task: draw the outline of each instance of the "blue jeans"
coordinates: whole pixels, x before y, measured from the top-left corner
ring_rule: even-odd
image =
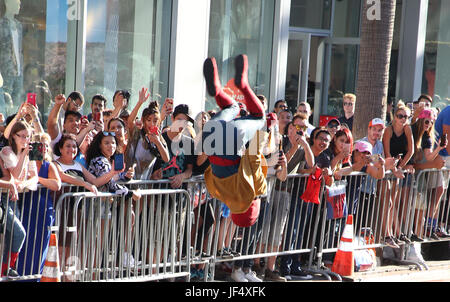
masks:
[[[15,215],[14,210],[15,206],[17,210],[17,204],[14,202],[10,202],[7,208],[5,207],[6,221],[4,247],[3,257],[3,261],[5,264],[8,260],[8,256],[10,252],[14,253],[18,253],[21,249],[25,240],[26,234],[25,230],[19,218]]]

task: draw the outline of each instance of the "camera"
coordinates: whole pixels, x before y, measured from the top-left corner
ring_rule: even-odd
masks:
[[[30,161],[42,161],[43,159],[43,143],[38,142],[34,142],[30,144],[30,148],[29,157]]]

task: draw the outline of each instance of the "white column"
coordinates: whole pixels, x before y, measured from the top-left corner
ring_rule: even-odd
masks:
[[[269,105],[269,111],[273,108],[276,101],[285,98],[286,79],[288,55],[289,33],[289,24],[291,0],[276,0],[274,27],[273,48],[271,82]]]
[[[65,93],[67,95],[74,91],[84,92],[85,85],[84,81],[85,65],[86,30],[87,10],[87,0],[73,0],[68,2],[69,6],[67,15],[68,19],[67,49],[66,70],[66,82]]]
[[[398,61],[397,83],[396,94],[397,99],[401,99],[405,102],[410,102],[417,99],[421,93],[423,73],[424,50],[425,46],[428,6],[428,0],[410,0],[402,2],[403,8],[402,14],[401,33]]]
[[[210,0],[173,0],[173,7],[171,49],[169,83],[169,97],[174,97],[174,106],[181,104],[188,104],[192,112],[193,118],[198,113],[204,109],[205,103],[206,92],[203,74],[203,64],[208,55],[209,26],[210,4]]]

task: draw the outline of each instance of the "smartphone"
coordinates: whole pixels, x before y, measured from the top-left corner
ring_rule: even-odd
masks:
[[[124,168],[124,155],[122,154],[116,154],[114,157],[114,170],[117,171],[122,171]]]
[[[155,135],[159,135],[159,128],[156,126],[150,128],[150,133]]]
[[[447,139],[447,134],[443,134],[443,135],[441,139],[440,147],[444,147]]]
[[[373,163],[375,163],[379,161],[380,157],[378,154],[374,154],[376,155],[371,155],[370,157],[370,161]]]
[[[36,93],[28,93],[27,96],[27,103],[28,103],[36,107],[37,107],[36,102],[36,95],[37,97]]]
[[[101,113],[99,112],[97,112],[93,114],[93,120],[99,122],[97,121],[101,121]]]
[[[407,103],[407,107],[411,110],[413,110],[413,103]]]
[[[42,161],[43,159],[43,143],[37,142],[35,142],[30,144],[31,148],[30,147],[29,157],[30,161]]]

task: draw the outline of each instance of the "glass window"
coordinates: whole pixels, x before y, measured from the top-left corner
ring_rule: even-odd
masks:
[[[20,104],[26,101],[29,93],[36,94],[36,103],[40,111],[42,124],[45,125],[47,117],[53,96],[60,93],[64,93],[65,85],[66,62],[67,24],[67,1],[51,0],[0,0],[0,71],[1,77],[0,84],[0,112],[6,116],[16,113]]]
[[[360,22],[361,8],[362,0],[342,0],[335,2],[334,16],[333,33],[333,37],[360,37]]]
[[[328,106],[326,106],[328,112],[324,113],[328,115],[339,116],[343,116],[343,106],[342,102],[344,93],[355,93],[356,87],[356,82],[358,67],[358,61],[359,45],[333,45],[332,49],[330,73],[330,84],[328,96]]]
[[[92,97],[97,94],[103,94],[108,100],[107,108],[112,108],[112,99],[116,90],[128,90],[132,95],[127,109],[131,111],[137,102],[140,88],[145,87],[150,89],[152,99],[159,99],[161,106],[168,93],[171,5],[171,1],[157,0],[129,0],[125,1],[113,0],[88,0],[88,6],[86,36],[85,88],[84,92],[85,100],[84,113],[90,113],[90,106]]]
[[[231,79],[234,78],[234,58],[240,54],[247,54],[249,59],[249,82],[256,94],[261,94],[268,97],[270,92],[270,83],[273,34],[275,0],[249,0],[245,1],[237,0],[213,0],[211,4],[209,44],[208,56],[216,58],[220,74],[222,85],[231,89],[227,89],[233,97],[239,101],[239,97]],[[216,109],[216,102],[210,97],[206,103],[206,110],[211,110]]]
[[[450,1],[430,0],[429,3],[426,39],[424,61],[424,68],[422,92],[433,97],[434,101],[433,106],[441,109],[450,104],[450,59],[450,34],[449,30],[450,24],[450,20],[448,17],[450,13]]]
[[[318,29],[330,29],[331,21],[332,0],[291,0],[290,22],[290,26],[297,27],[302,27]]]

